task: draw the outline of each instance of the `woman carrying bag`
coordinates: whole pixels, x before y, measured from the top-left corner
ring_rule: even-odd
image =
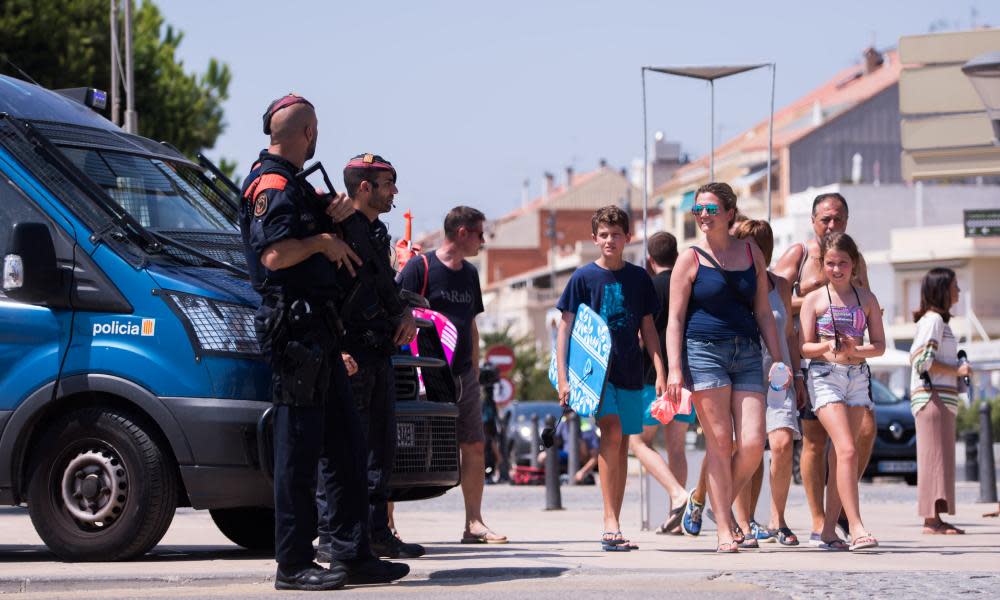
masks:
[[[955,506],[955,458],[956,416],[958,408],[957,379],[970,374],[969,364],[957,364],[957,341],[950,328],[950,308],[957,303],[960,292],[954,271],[947,268],[933,268],[922,280],[920,308],[914,314],[916,331],[910,353],[911,371],[911,407],[916,423],[918,485],[918,514],[924,518],[923,534],[963,534],[964,531],[942,520],[941,513],[953,515]]]

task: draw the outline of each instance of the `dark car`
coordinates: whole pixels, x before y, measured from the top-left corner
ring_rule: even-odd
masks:
[[[902,476],[908,484],[915,485],[917,480],[915,421],[908,401],[895,395],[882,383],[872,380],[872,396],[875,403],[875,414],[877,433],[872,454],[864,477],[881,476]]]
[[[546,416],[551,415],[558,420],[564,409],[556,402],[514,402],[507,410],[504,416],[505,428],[505,438],[507,442],[508,454],[511,465],[530,465],[532,453],[538,450],[532,448],[532,415],[538,414],[539,418],[538,423],[539,435],[544,428]]]
[[[872,395],[875,406],[877,433],[871,458],[863,477],[869,479],[875,476],[902,476],[908,484],[915,485],[917,476],[916,461],[915,421],[908,401],[895,395],[884,384],[872,379]],[[795,441],[795,449],[793,457],[793,479],[796,484],[802,484],[799,464],[802,441]]]

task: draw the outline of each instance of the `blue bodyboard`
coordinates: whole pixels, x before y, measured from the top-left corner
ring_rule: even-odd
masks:
[[[577,310],[569,342],[567,361],[568,365],[567,374],[570,386],[569,407],[580,416],[593,416],[598,412],[607,378],[611,346],[611,338],[608,326],[602,317],[587,305],[581,304]],[[558,376],[556,351],[553,347],[549,370],[550,383],[558,390]]]

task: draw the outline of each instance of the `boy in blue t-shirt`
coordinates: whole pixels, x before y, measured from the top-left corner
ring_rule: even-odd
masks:
[[[557,352],[559,398],[564,407],[568,400],[567,352],[575,313],[580,304],[586,304],[602,316],[609,326],[612,342],[608,380],[603,391],[601,405],[596,417],[601,431],[598,461],[604,510],[604,531],[601,548],[607,551],[625,551],[638,548],[624,538],[620,530],[620,516],[627,474],[628,435],[642,433],[643,419],[643,364],[638,332],[653,362],[656,373],[656,395],[662,395],[667,388],[658,335],[653,318],[658,309],[658,302],[650,276],[640,267],[624,262],[623,252],[630,239],[628,217],[622,209],[612,205],[598,209],[592,218],[593,241],[600,250],[600,258],[574,272],[557,304],[563,315],[558,329]]]

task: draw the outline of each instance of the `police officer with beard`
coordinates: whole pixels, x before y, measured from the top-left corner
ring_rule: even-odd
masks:
[[[270,143],[243,184],[240,223],[252,283],[263,299],[255,319],[262,352],[269,359],[272,369],[275,513],[276,589],[329,590],[348,584],[385,583],[407,575],[408,565],[377,560],[373,555],[369,540],[365,464],[365,443],[340,352],[343,329],[338,302],[355,277],[355,266],[362,262],[355,252],[335,235],[336,223],[354,212],[345,196],[321,197],[296,175],[315,152],[319,124],[312,104],[300,96],[290,94],[271,103],[264,115],[264,133],[270,135]],[[335,510],[330,525],[334,553],[329,570],[316,564],[312,544],[318,521],[313,498],[320,456],[329,462],[326,493]]]
[[[393,468],[397,438],[395,415],[394,373],[391,358],[397,347],[408,343],[414,338],[415,324],[410,309],[400,301],[390,258],[390,238],[386,225],[377,217],[392,210],[397,174],[391,163],[378,155],[361,154],[352,158],[344,168],[344,184],[356,211],[342,223],[349,243],[363,260],[357,281],[342,304],[343,316],[347,332],[343,348],[357,361],[358,370],[351,378],[352,393],[366,433],[368,446],[368,498],[370,506],[371,545],[375,555],[390,558],[417,558],[426,552],[421,545],[403,543],[389,528],[389,479]],[[317,504],[320,514],[319,541],[320,557],[327,551],[330,537],[324,526],[325,516],[329,511],[324,495],[317,492]],[[326,477],[321,470],[320,481]]]

